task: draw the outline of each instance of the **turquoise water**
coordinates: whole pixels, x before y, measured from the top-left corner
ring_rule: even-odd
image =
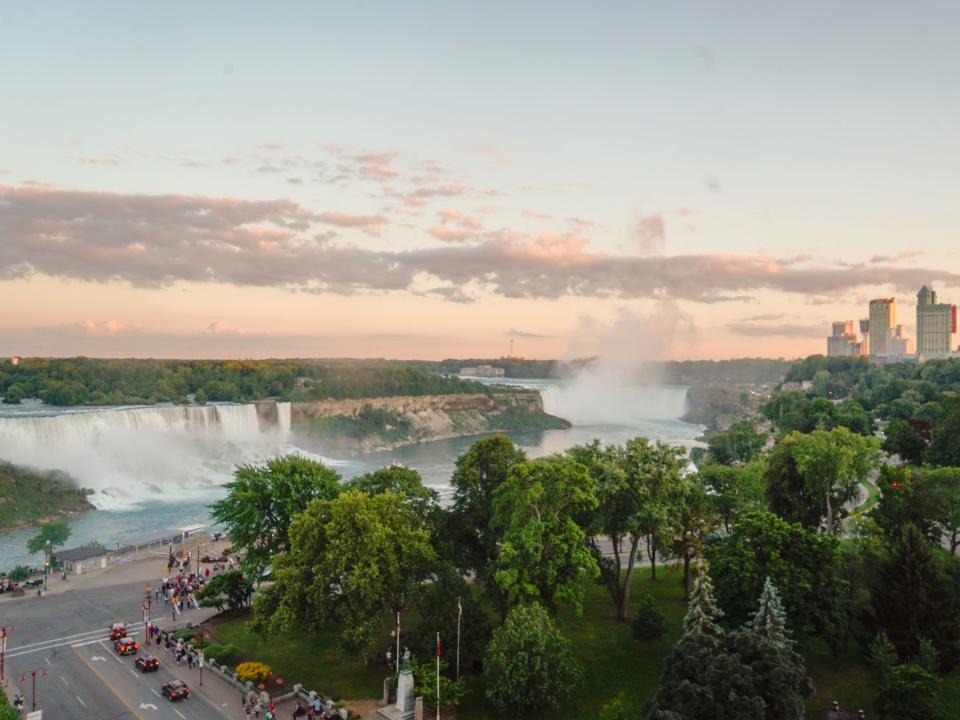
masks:
[[[229,469],[238,462],[247,462],[266,454],[297,450],[324,458],[346,479],[397,461],[419,471],[427,485],[436,488],[445,499],[450,493],[449,480],[455,461],[477,438],[455,438],[406,446],[395,450],[345,458],[336,456],[336,451],[295,433],[270,446],[251,438],[250,444],[258,446],[252,455],[237,436],[216,446],[216,457],[197,454],[195,473],[184,472],[179,461],[170,468],[179,475],[154,492],[123,495],[123,489],[131,484],[130,478],[118,473],[102,484],[112,492],[105,507],[71,519],[71,536],[68,547],[95,541],[110,545],[196,523],[209,523],[208,503],[223,495],[222,483],[229,478]],[[685,401],[685,389],[659,386],[618,392],[616,409],[594,389],[581,390],[552,381],[523,381],[524,386],[538,389],[543,394],[547,410],[571,420],[573,428],[508,434],[531,457],[546,455],[598,438],[607,443],[619,443],[638,435],[689,446],[694,443],[702,428],[677,420]],[[33,530],[22,530],[0,535],[0,569],[8,569],[19,563],[38,565],[39,558],[27,555],[25,545]],[[110,446],[96,458],[98,474],[110,474],[109,463],[125,461],[127,457]],[[193,461],[197,447],[179,442],[169,446],[168,452],[181,452]],[[603,415],[605,405],[616,422],[595,422],[595,418]],[[137,437],[126,428],[122,439],[125,448]],[[103,444],[102,429],[94,444],[95,448]],[[155,476],[159,459],[151,458]],[[151,442],[159,442],[161,437],[150,434]],[[0,457],[5,457],[0,435]],[[97,487],[84,477],[85,485]],[[153,486],[160,482],[151,476]]]

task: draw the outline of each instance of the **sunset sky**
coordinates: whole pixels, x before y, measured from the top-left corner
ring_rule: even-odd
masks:
[[[830,320],[864,317],[870,297],[897,296],[901,320],[913,336],[915,292],[926,282],[947,302],[960,302],[960,95],[958,91],[960,6],[955,2],[394,2],[8,3],[0,13],[0,355],[232,357],[355,356],[436,358],[504,355],[514,337],[519,356],[564,357],[609,350],[672,358],[791,357],[824,351]]]

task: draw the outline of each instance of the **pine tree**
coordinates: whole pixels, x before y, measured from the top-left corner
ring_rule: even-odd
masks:
[[[688,609],[684,619],[684,636],[699,635],[706,635],[716,637],[722,637],[723,629],[716,623],[723,614],[717,605],[714,595],[712,581],[710,577],[708,564],[704,561],[700,565],[688,605]]]
[[[746,624],[746,628],[760,636],[777,648],[785,649],[793,644],[786,625],[786,615],[779,591],[768,576],[765,580],[757,612],[753,618]]]

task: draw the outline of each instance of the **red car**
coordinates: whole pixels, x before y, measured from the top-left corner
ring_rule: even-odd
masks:
[[[146,656],[140,656],[135,661],[135,665],[140,671],[144,673],[158,670],[159,666],[159,659],[153,656],[150,655]]]
[[[120,638],[113,644],[118,654],[122,656],[136,654],[139,648],[139,644],[132,638]]]
[[[115,641],[119,639],[127,637],[127,629],[124,623],[119,622],[113,624],[110,628],[109,632],[111,641]]]
[[[180,680],[174,680],[163,684],[161,687],[161,695],[167,698],[171,702],[188,699],[190,691],[184,682]]]

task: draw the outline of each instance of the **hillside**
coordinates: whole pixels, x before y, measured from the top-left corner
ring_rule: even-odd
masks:
[[[0,531],[32,524],[49,518],[83,512],[93,509],[86,497],[89,492],[80,488],[67,474],[60,472],[41,472],[0,461]]]
[[[292,430],[320,439],[334,442],[342,448],[355,452],[383,450],[417,442],[503,431],[543,430],[570,427],[568,422],[544,412],[540,393],[533,391],[500,391],[490,394],[448,394],[428,396],[399,396],[363,399],[327,400],[292,403]]]

